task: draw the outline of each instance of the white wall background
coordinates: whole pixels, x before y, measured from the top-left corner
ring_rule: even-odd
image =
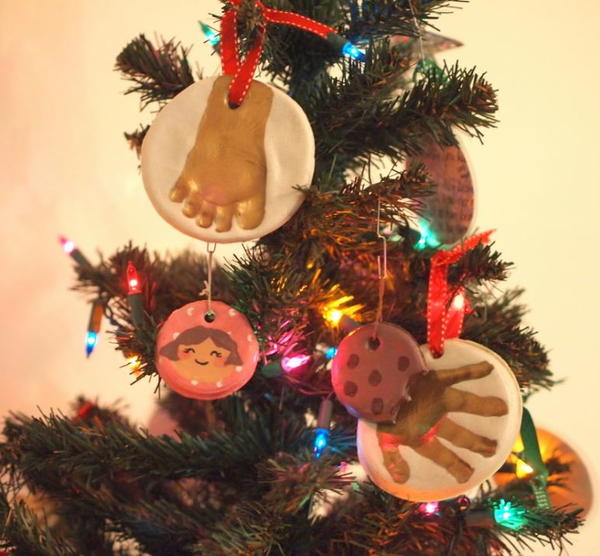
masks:
[[[61,232],[74,239],[88,257],[94,257],[96,247],[108,254],[130,239],[158,251],[183,249],[192,242],[164,223],[153,210],[143,191],[134,155],[128,151],[121,132],[134,129],[139,121],[137,98],[120,95],[126,85],[112,69],[115,56],[129,39],[141,32],[179,38],[185,44],[196,43],[191,56],[212,76],[219,64],[203,41],[196,21],[219,9],[217,0],[127,0],[0,0],[0,251],[1,363],[0,415],[14,409],[30,413],[66,405],[80,392],[108,401],[120,398],[129,404],[132,417],[145,424],[153,406],[152,384],[131,386],[121,358],[103,336],[94,356],[86,361],[83,340],[89,307],[68,290],[73,278],[70,261],[59,249],[56,237]],[[501,127],[487,133],[484,147],[473,141],[465,143],[479,186],[479,228],[497,228],[497,247],[517,264],[510,283],[527,286],[526,301],[532,307],[529,319],[551,350],[553,368],[567,383],[531,399],[530,407],[537,422],[573,444],[590,466],[597,486],[599,447],[598,441],[600,359],[597,350],[599,304],[596,288],[599,269],[595,233],[599,203],[599,175],[598,134],[600,115],[597,102],[600,5],[592,0],[571,4],[556,0],[478,1],[441,20],[441,32],[464,41],[466,47],[446,54],[446,59],[487,70],[490,80],[499,90]],[[580,556],[600,553],[599,516],[594,511],[569,554]]]

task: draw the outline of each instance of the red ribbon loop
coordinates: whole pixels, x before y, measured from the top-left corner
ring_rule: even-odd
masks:
[[[231,7],[224,15],[221,21],[221,54],[223,75],[234,75],[229,88],[229,102],[231,106],[240,106],[244,99],[250,86],[263,50],[266,24],[271,23],[288,25],[299,28],[317,35],[325,39],[331,34],[337,34],[334,29],[326,25],[299,14],[267,8],[260,0],[254,0],[255,5],[262,10],[264,23],[256,38],[255,42],[243,60],[240,59],[237,31],[237,8],[242,4],[243,0],[230,0]]]
[[[494,230],[491,230],[471,237],[450,251],[438,251],[431,259],[431,264],[428,290],[427,313],[427,340],[431,351],[435,357],[440,357],[444,351],[444,342],[447,337],[457,337],[461,334],[464,315],[468,305],[462,287],[450,298],[447,279],[449,266],[456,263],[467,253],[481,243],[488,243]],[[451,316],[452,310],[456,312]]]

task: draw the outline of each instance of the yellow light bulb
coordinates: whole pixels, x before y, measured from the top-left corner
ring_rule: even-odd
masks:
[[[515,473],[518,478],[524,478],[532,474],[534,470],[530,465],[523,461],[519,459],[517,459],[515,467]]]
[[[140,367],[141,366],[141,362],[138,356],[131,356],[126,359],[126,365],[130,367],[133,373],[137,375]]]
[[[343,314],[341,310],[331,308],[330,309],[326,309],[323,316],[325,320],[334,326],[338,326]]]

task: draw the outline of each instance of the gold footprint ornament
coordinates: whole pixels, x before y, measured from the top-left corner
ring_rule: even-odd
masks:
[[[265,84],[255,81],[251,83],[247,96],[239,108],[231,108],[227,101],[228,88],[233,76],[220,76],[215,81],[197,131],[194,145],[188,154],[182,171],[169,193],[170,201],[182,204],[182,212],[186,217],[195,219],[196,225],[202,228],[214,226],[217,233],[230,231],[234,217],[241,229],[252,230],[261,224],[265,215],[267,164],[264,145],[266,125],[273,101],[273,90]]]

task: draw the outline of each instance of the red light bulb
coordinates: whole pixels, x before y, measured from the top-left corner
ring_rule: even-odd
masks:
[[[130,295],[137,294],[141,293],[141,284],[139,278],[138,273],[133,263],[131,261],[128,263],[127,270],[128,294]]]

